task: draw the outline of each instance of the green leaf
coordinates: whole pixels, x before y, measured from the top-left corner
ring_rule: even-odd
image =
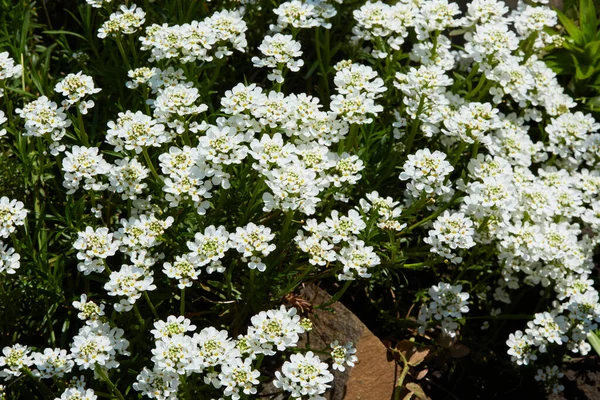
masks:
[[[580,0],[580,28],[582,31],[585,41],[589,42],[593,41],[595,37],[598,24],[598,21],[594,4],[594,0]]]
[[[584,48],[584,56],[589,63],[593,65],[596,65],[600,59],[600,40],[598,41],[593,41],[586,44]]]
[[[594,349],[599,356],[600,354],[600,338],[592,331],[591,330],[588,334],[588,341]]]
[[[87,39],[83,36],[79,34],[72,32],[64,30],[47,30],[42,32],[42,33],[52,35],[58,35],[62,34],[67,35],[71,35],[79,38],[85,40],[83,41],[87,41]]]
[[[592,98],[587,102],[588,107],[589,106],[590,106],[595,109],[600,109],[600,96],[597,96]]]
[[[555,10],[557,14],[559,20],[561,24],[565,29],[570,36],[578,45],[582,46],[585,42],[583,34],[579,28],[575,25],[573,21],[564,14],[558,10]]]
[[[556,73],[560,75],[575,75],[575,70],[574,63],[569,52],[563,49],[561,49],[551,53],[551,54],[545,57],[544,60],[549,67]]]
[[[571,54],[571,56],[573,60],[575,65],[576,71],[575,75],[577,80],[585,80],[589,78],[593,75],[594,71],[594,67],[588,64],[584,64],[580,63],[580,62],[575,55]]]

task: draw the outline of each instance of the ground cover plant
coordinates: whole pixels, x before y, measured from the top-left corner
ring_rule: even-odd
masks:
[[[343,301],[390,343],[390,357],[401,369],[394,398],[426,398],[425,391],[442,389],[440,376],[427,377],[425,366],[452,377],[460,368],[455,360],[477,346],[495,349],[476,362],[501,365],[530,380],[536,396],[564,397],[564,363],[591,354],[600,311],[593,259],[600,228],[600,125],[568,94],[543,58],[565,43],[555,12],[542,2],[521,3],[513,10],[496,0],[473,0],[462,13],[457,5],[443,0],[384,2],[344,1],[147,1],[89,0],[75,4],[2,0],[0,23],[0,146],[2,153],[0,199],[0,395],[8,399],[182,399],[325,398],[337,371],[350,370],[358,361],[353,343],[335,341],[322,348],[310,347],[311,309],[327,309],[335,300]],[[332,294],[332,302],[311,305],[299,295],[304,284],[317,284]],[[485,385],[507,385],[500,379]]]

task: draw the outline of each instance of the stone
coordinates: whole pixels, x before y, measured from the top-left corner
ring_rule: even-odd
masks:
[[[308,336],[311,348],[323,348],[337,339],[341,344],[352,341],[357,349],[357,356],[359,361],[354,368],[347,368],[345,372],[333,371],[335,378],[332,389],[328,391],[327,398],[331,400],[387,400],[392,398],[396,379],[396,370],[395,363],[387,361],[387,350],[383,343],[347,308],[338,301],[328,306],[328,310],[317,309],[309,315],[313,323],[313,329]],[[316,305],[328,303],[332,298],[329,294],[315,285],[308,285],[303,288],[302,296],[310,303]]]

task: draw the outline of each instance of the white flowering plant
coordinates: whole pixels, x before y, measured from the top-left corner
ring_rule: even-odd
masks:
[[[163,1],[81,0],[66,14],[48,2],[0,0],[0,154],[0,380],[0,398],[80,399],[241,399],[268,398],[325,399],[335,379],[360,364],[361,350],[342,336],[318,348],[310,345],[313,312],[341,300],[379,335],[423,348],[418,363],[441,370],[452,382],[457,349],[471,349],[475,371],[491,359],[505,366],[511,376],[529,374],[533,392],[562,396],[565,364],[592,351],[588,340],[600,323],[600,303],[593,263],[600,237],[600,124],[580,107],[543,58],[562,41],[556,33],[557,13],[542,1],[520,1],[513,10],[499,0],[473,0],[462,10],[449,0],[351,1],[334,0]],[[411,373],[407,359],[394,395],[440,391],[444,381]],[[302,295],[309,282],[330,291],[332,301],[315,305]]]

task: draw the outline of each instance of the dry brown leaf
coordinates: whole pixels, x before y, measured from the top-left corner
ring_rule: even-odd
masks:
[[[460,343],[455,343],[457,344],[452,345],[449,350],[450,351],[450,355],[455,358],[460,358],[464,357],[470,353],[470,349],[466,346],[465,345]]]
[[[406,383],[406,389],[411,391],[418,398],[422,400],[427,400],[427,397],[419,384],[410,382],[412,383]]]
[[[420,380],[424,378],[427,374],[428,373],[428,369],[424,369],[424,370],[419,371],[417,375],[416,376],[416,380]]]
[[[430,348],[425,347],[415,351],[410,357],[408,361],[408,364],[414,367],[415,366],[419,365],[427,356],[431,350]]]

